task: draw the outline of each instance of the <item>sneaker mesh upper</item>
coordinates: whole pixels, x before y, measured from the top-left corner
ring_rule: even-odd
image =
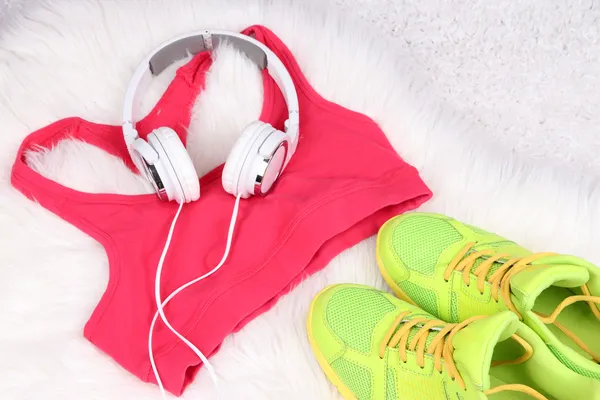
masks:
[[[331,363],[332,367],[349,389],[356,395],[358,400],[371,400],[372,382],[373,379],[371,370],[342,358],[340,358]]]
[[[416,216],[402,221],[396,228],[392,237],[392,245],[395,251],[402,261],[405,266],[410,269],[426,275],[431,275],[435,273],[435,267],[440,255],[446,247],[462,240],[463,236],[446,221],[438,219]]]
[[[376,291],[367,291],[354,288],[346,288],[335,293],[330,300],[327,306],[326,315],[327,323],[334,333],[349,347],[365,353],[370,352],[372,331],[384,315],[396,309],[383,295]]]
[[[438,298],[436,294],[433,290],[417,285],[407,280],[399,283],[398,284],[407,296],[408,296],[415,302],[425,311],[430,314],[434,315],[438,315]]]

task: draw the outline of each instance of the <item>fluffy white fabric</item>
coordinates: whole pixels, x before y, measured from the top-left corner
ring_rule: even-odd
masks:
[[[485,134],[517,152],[522,157],[538,161],[545,160],[560,167],[573,169],[581,173],[598,175],[600,168],[600,136],[595,122],[600,114],[600,44],[599,3],[594,0],[544,1],[518,0],[426,0],[335,0],[341,5],[371,22],[372,29],[390,38],[391,43],[413,59],[416,67],[425,70],[437,89],[436,95],[455,108],[469,114],[485,128]]]
[[[312,85],[327,98],[369,115],[378,121],[400,154],[419,169],[436,196],[421,209],[445,213],[515,239],[535,251],[549,250],[572,253],[600,263],[600,197],[598,165],[598,90],[578,98],[578,91],[540,75],[532,86],[525,68],[509,93],[498,76],[515,70],[523,63],[539,63],[554,69],[586,89],[599,81],[600,72],[583,58],[563,66],[551,57],[531,60],[531,50],[549,43],[560,48],[562,37],[572,38],[571,25],[582,29],[597,42],[575,42],[569,50],[574,58],[588,51],[588,46],[598,46],[597,9],[575,1],[565,14],[552,12],[550,1],[527,18],[518,15],[520,7],[459,6],[466,2],[456,0],[456,9],[478,29],[462,33],[472,44],[454,49],[459,40],[442,32],[444,55],[420,39],[419,32],[404,27],[426,25],[427,21],[447,21],[433,26],[441,32],[449,29],[448,18],[413,0],[395,14],[396,22],[405,21],[391,36],[412,41],[413,51],[331,6],[309,2],[157,0],[153,2],[65,0],[28,8],[0,33],[0,227],[1,258],[0,263],[0,397],[4,399],[159,399],[157,387],[140,382],[83,338],[82,328],[101,295],[108,279],[107,260],[100,244],[20,194],[9,183],[10,170],[18,145],[28,133],[60,118],[76,115],[94,121],[119,124],[123,96],[133,68],[156,44],[179,33],[202,28],[240,29],[258,22],[270,27],[291,48]],[[313,357],[306,338],[304,324],[310,300],[324,285],[340,282],[358,282],[386,288],[375,266],[373,237],[339,255],[325,270],[306,280],[269,311],[226,340],[220,352],[211,359],[221,379],[220,399],[278,399],[337,398],[337,392],[326,380]],[[196,103],[190,131],[189,150],[200,175],[222,162],[244,126],[258,115],[262,96],[259,71],[247,60],[229,49],[219,51],[205,91]],[[43,174],[68,186],[91,192],[140,193],[144,186],[119,160],[85,144],[64,141],[53,149],[30,155],[30,163]],[[443,62],[474,54],[489,43],[485,23],[504,13],[513,18],[511,28],[531,32],[529,41],[510,36],[510,46],[499,53],[482,53],[475,68],[458,77],[449,73],[455,65]],[[204,369],[182,398],[189,399],[214,399],[217,395]],[[540,154],[549,162],[534,161],[511,148],[528,149],[513,140],[515,133],[527,132],[527,146],[545,150]],[[148,111],[174,75],[174,66],[156,80],[144,106]],[[563,113],[544,113],[545,131],[530,124],[532,101],[538,111],[564,104]],[[580,159],[587,154],[588,168],[569,170],[554,165],[553,159]],[[554,88],[553,99],[537,104],[532,100]],[[494,32],[492,42],[506,43],[506,36]],[[507,95],[510,108],[495,109]],[[545,31],[546,22],[560,29]],[[436,75],[436,84],[431,86],[429,73]],[[507,66],[498,73],[498,59]],[[565,132],[564,127],[573,127],[577,132]],[[499,143],[489,138],[505,136]]]

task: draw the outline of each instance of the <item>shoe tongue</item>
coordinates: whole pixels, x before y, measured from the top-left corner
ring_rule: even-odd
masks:
[[[501,342],[507,339],[516,332],[518,324],[518,319],[515,314],[509,311],[504,311],[489,317],[475,321],[455,334],[452,343],[454,350],[453,356],[456,366],[464,379],[466,374],[473,384],[484,390],[490,389],[490,371],[492,356],[497,343]]]
[[[436,320],[438,319],[429,314],[424,312],[415,312],[404,318],[407,322],[416,319],[421,319],[425,318],[429,320]],[[407,343],[410,343],[416,334],[421,331],[420,326],[426,322],[424,322],[418,326],[411,328],[407,341]],[[432,330],[427,334],[426,348],[431,342],[438,332],[437,330]],[[402,323],[396,330],[397,331],[402,327]]]
[[[588,281],[590,277],[587,269],[577,264],[577,258],[570,256],[550,256],[533,262],[531,266],[516,274],[510,278],[511,292],[519,301],[525,311],[531,310],[541,292],[551,286],[568,287],[579,287]],[[508,254],[512,257],[525,257],[533,254],[510,240],[489,243],[480,244],[473,249],[476,250],[492,249],[496,252]],[[487,275],[488,279],[502,264],[496,261]],[[474,269],[485,260],[481,258],[475,262]]]

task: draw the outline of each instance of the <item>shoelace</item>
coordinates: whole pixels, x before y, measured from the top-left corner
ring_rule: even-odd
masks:
[[[417,364],[424,369],[425,354],[434,355],[434,369],[441,374],[443,365],[446,369],[448,376],[466,391],[466,385],[457,368],[454,361],[452,340],[458,332],[474,321],[485,318],[487,316],[474,316],[458,324],[450,324],[440,320],[432,320],[421,317],[406,319],[412,313],[408,311],[399,314],[393,322],[384,337],[379,350],[379,357],[383,360],[387,346],[391,348],[399,347],[398,356],[403,363],[407,362],[406,350],[415,351]],[[529,386],[518,384],[508,384],[495,387],[486,391],[485,395],[489,395],[504,391],[514,391],[527,394],[538,400],[548,400],[544,396]],[[525,355],[515,360],[497,362],[494,366],[505,364],[519,364],[530,358],[533,353],[531,346],[524,340],[517,335],[513,335],[514,339],[525,348]],[[428,336],[433,331],[437,331],[431,343],[425,349]],[[412,328],[419,328],[409,344],[408,339]],[[404,326],[398,329],[400,325]]]
[[[559,254],[547,252],[534,254],[524,257],[512,257],[507,253],[500,253],[491,249],[476,251],[466,256],[476,243],[467,243],[449,264],[444,273],[444,279],[448,281],[454,271],[462,271],[465,284],[469,287],[471,272],[477,277],[477,288],[483,295],[486,279],[491,285],[491,296],[498,303],[499,293],[506,306],[523,321],[523,317],[512,302],[510,290],[510,279],[516,274],[531,266],[533,262],[551,256],[555,256]],[[568,306],[581,301],[587,302],[593,314],[600,320],[600,311],[595,304],[600,304],[600,297],[593,296],[585,283],[581,288],[583,295],[574,295],[563,300],[549,316],[536,313],[542,322],[546,324],[553,324],[568,336],[593,358],[595,362],[600,363],[600,357],[592,352],[575,334],[556,321],[559,314]],[[501,265],[490,277],[486,278],[494,263],[503,260]],[[482,257],[489,257],[473,271],[475,261]]]

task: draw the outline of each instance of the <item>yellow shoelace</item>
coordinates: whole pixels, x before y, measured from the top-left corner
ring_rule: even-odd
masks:
[[[407,321],[406,317],[410,316],[411,312],[407,311],[399,314],[393,322],[384,337],[379,350],[379,357],[383,360],[387,347],[398,347],[400,359],[403,363],[407,362],[406,350],[415,351],[417,364],[424,369],[425,354],[434,355],[434,368],[437,372],[442,373],[442,358],[448,375],[453,381],[457,381],[462,388],[466,390],[466,385],[455,364],[453,357],[454,348],[452,342],[454,335],[474,321],[485,318],[487,316],[474,316],[458,324],[452,324],[439,320],[432,320],[421,317],[416,317]],[[525,393],[538,400],[548,400],[544,396],[529,386],[518,384],[508,384],[495,387],[486,391],[485,395],[489,395],[504,391],[515,391]],[[515,360],[496,362],[493,366],[505,364],[517,364],[527,361],[533,353],[531,346],[523,339],[516,335],[511,336],[525,348],[525,355]],[[429,345],[425,348],[428,337],[432,330],[437,332]],[[409,344],[408,339],[412,328],[419,328]],[[402,323],[403,325],[400,329],[396,330]]]
[[[512,257],[507,253],[498,253],[492,249],[477,251],[465,257],[476,243],[467,243],[449,264],[444,272],[444,279],[448,281],[454,271],[462,271],[465,284],[469,287],[472,273],[477,277],[477,288],[483,294],[487,275],[494,263],[503,259],[502,264],[487,280],[491,285],[491,296],[497,302],[500,294],[506,306],[522,320],[522,316],[513,303],[510,294],[510,279],[516,274],[531,266],[532,262],[546,257],[559,255],[555,253],[538,253],[525,257]],[[586,284],[580,287],[584,295],[576,295],[570,296],[563,300],[549,316],[536,313],[544,324],[553,324],[568,336],[597,362],[600,363],[600,357],[592,352],[575,334],[556,321],[559,314],[568,306],[581,301],[587,302],[593,314],[600,320],[600,311],[596,305],[600,303],[600,297],[592,296]],[[475,261],[482,257],[489,257],[473,271]]]

